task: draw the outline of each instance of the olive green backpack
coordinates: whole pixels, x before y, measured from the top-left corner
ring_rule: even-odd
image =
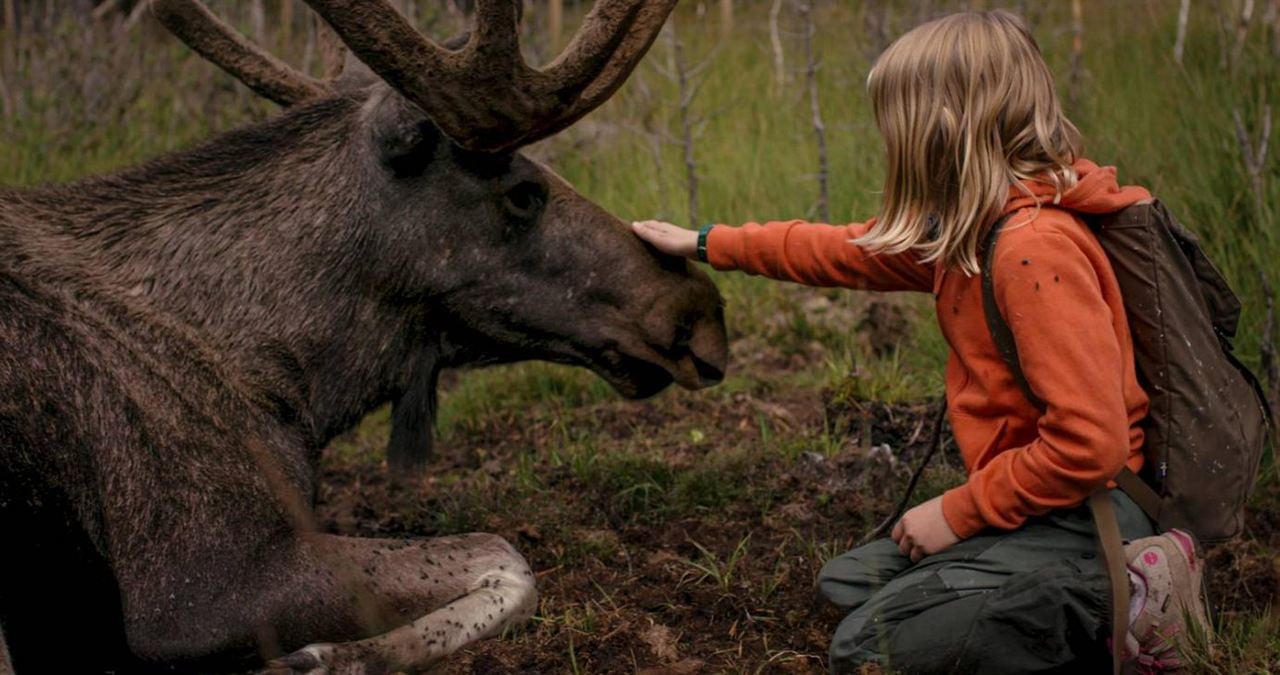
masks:
[[[1201,544],[1219,543],[1241,532],[1244,509],[1257,477],[1271,423],[1269,407],[1257,379],[1232,353],[1241,307],[1239,301],[1192,234],[1179,224],[1158,200],[1136,204],[1115,213],[1083,217],[1108,256],[1119,283],[1132,336],[1139,382],[1150,398],[1150,412],[1144,424],[1146,461],[1140,476],[1125,468],[1115,479],[1116,485],[1138,504],[1160,530],[1177,528],[1193,533]],[[1121,644],[1127,629],[1128,583],[1118,526],[1104,489],[1090,499],[1099,531],[1101,548],[1113,588],[1113,644]],[[991,264],[1005,216],[991,228],[982,252],[984,308],[987,322],[998,349],[1030,402],[1043,409],[1044,404],[1022,375],[1013,334],[997,308]]]

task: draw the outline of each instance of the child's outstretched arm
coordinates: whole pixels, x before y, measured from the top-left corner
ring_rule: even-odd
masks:
[[[933,290],[934,266],[922,263],[911,253],[887,254],[869,252],[851,241],[867,233],[873,222],[839,226],[796,221],[748,223],[741,227],[715,226],[705,234],[705,261],[720,270],[738,270],[753,274],[815,286],[832,286],[885,291],[910,290],[927,292]],[[642,221],[633,224],[636,234],[667,254],[694,258],[698,256],[699,233],[658,221]]]

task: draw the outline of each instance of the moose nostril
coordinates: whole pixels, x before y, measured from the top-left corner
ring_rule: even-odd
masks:
[[[700,379],[707,384],[715,384],[721,382],[724,378],[725,374],[723,370],[716,366],[703,360],[695,354],[691,356]]]

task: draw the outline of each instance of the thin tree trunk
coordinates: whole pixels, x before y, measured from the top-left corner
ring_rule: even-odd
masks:
[[[265,40],[266,24],[265,9],[261,0],[252,0],[249,4],[249,20],[252,36],[259,45],[265,45]]]
[[[1220,69],[1227,70],[1230,64],[1230,48],[1228,44],[1230,37],[1232,19],[1226,5],[1225,0],[1216,0],[1215,5],[1215,12],[1219,29],[1219,33]]]
[[[1246,43],[1250,26],[1252,22],[1255,6],[1255,0],[1244,0],[1236,26],[1235,36],[1235,40],[1232,52],[1231,63],[1233,67],[1239,63]]]
[[[701,223],[698,216],[698,176],[694,145],[693,122],[691,108],[695,90],[689,79],[689,70],[684,58],[683,45],[678,35],[675,22],[671,21],[667,28],[671,51],[671,70],[676,79],[679,98],[679,107],[681,130],[680,140],[683,150],[683,158],[686,171],[688,202],[688,224],[694,228]]]
[[[14,102],[10,91],[7,85],[4,72],[0,68],[0,113],[3,117],[4,127],[7,130],[11,129],[14,115]]]
[[[563,33],[564,14],[563,7],[563,0],[548,0],[548,18],[550,41],[553,52],[560,47]]]
[[[1274,59],[1280,60],[1280,0],[1271,0],[1268,10],[1272,44],[1272,54]]]
[[[321,19],[313,13],[307,15],[305,22],[305,38],[302,57],[302,73],[312,73],[312,65],[316,49],[316,38],[317,24]]]
[[[1271,285],[1267,273],[1260,273],[1265,301],[1266,312],[1260,351],[1260,363],[1263,376],[1266,381],[1274,419],[1277,425],[1275,432],[1280,434],[1280,355],[1277,344],[1280,339],[1280,326],[1277,321],[1274,286]]]
[[[15,0],[3,0],[4,24],[4,52],[1,56],[4,60],[0,66],[12,73],[16,65],[18,31]]]
[[[1177,29],[1175,43],[1173,50],[1173,58],[1176,63],[1181,64],[1183,59],[1186,35],[1190,9],[1190,0],[1181,0],[1178,18]]]
[[[1258,218],[1262,218],[1266,204],[1265,195],[1265,181],[1267,173],[1268,153],[1272,125],[1270,105],[1264,105],[1261,113],[1262,117],[1256,145],[1245,125],[1239,108],[1233,110],[1237,139],[1241,149],[1241,154],[1250,182],[1250,188],[1254,198]]]
[[[294,18],[294,7],[293,0],[281,0],[280,11],[280,27],[279,31],[280,41],[286,48],[291,45],[292,39],[292,33]]]
[[[1072,51],[1070,65],[1068,97],[1068,106],[1073,111],[1077,111],[1081,98],[1081,91],[1083,82],[1084,20],[1083,0],[1072,0]]]
[[[787,79],[787,75],[785,63],[785,52],[781,37],[781,33],[779,23],[783,0],[774,0],[769,15],[770,39],[773,55],[775,75],[774,79],[775,89],[780,91],[784,86]]]
[[[818,70],[820,65],[816,55],[814,40],[816,29],[812,0],[804,0],[800,6],[804,16],[805,26],[806,80],[808,90],[811,113],[811,119],[818,155],[818,194],[816,211],[821,222],[830,222],[828,181],[829,177],[829,170],[825,128],[821,113],[819,97]]]
[[[720,0],[720,27],[721,35],[725,37],[731,36],[733,32],[734,20],[734,11],[733,0]]]

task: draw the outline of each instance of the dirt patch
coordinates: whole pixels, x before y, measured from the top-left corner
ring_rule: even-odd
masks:
[[[833,403],[829,392],[747,392],[720,397],[674,393],[653,404],[610,402],[545,416],[499,419],[457,433],[425,479],[405,483],[390,481],[378,462],[326,456],[318,512],[327,531],[378,536],[427,536],[472,530],[496,532],[515,544],[536,570],[541,596],[538,618],[504,638],[475,644],[442,667],[445,673],[641,672],[648,673],[754,672],[823,673],[829,636],[842,615],[816,598],[812,585],[819,567],[888,514],[928,441],[932,403],[893,405],[854,400]],[[1217,604],[1226,616],[1260,612],[1280,601],[1280,575],[1273,552],[1278,542],[1275,512],[1250,516],[1251,538],[1215,550],[1213,588]],[[961,470],[952,448],[939,457],[925,484],[958,480]],[[588,430],[574,441],[564,429]]]

